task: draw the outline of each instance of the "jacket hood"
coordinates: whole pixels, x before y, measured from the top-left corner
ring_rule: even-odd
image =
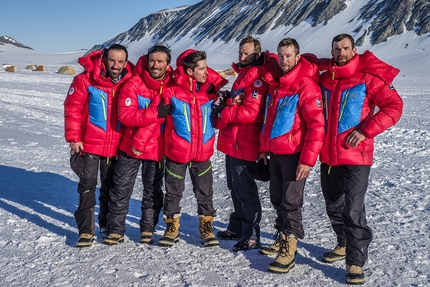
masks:
[[[307,77],[313,80],[314,82],[318,83],[319,79],[319,72],[318,65],[310,62],[304,57],[300,57],[300,58],[296,66],[287,73],[281,76],[279,81],[282,86],[289,85],[287,86],[294,85],[300,85],[301,81],[297,80],[302,78]]]
[[[366,51],[362,54],[356,54],[347,64],[342,66],[338,66],[335,62],[333,58],[330,61],[330,71],[334,76],[336,78],[342,78],[351,76],[355,72],[367,73],[380,79],[386,83],[391,84],[400,71],[399,69],[393,67],[377,58],[371,51]]]
[[[148,55],[144,55],[139,58],[135,68],[133,72],[133,74],[140,76],[151,89],[158,89],[170,82],[173,77],[173,72],[174,72],[171,66],[169,64],[169,67],[166,72],[165,78],[161,80],[157,80],[151,77],[151,76],[147,69],[148,63],[149,58]]]
[[[83,67],[85,72],[93,73],[96,79],[104,77],[104,74],[106,70],[106,67],[103,60],[103,55],[109,50],[106,48],[102,50],[97,50],[92,52],[86,56],[80,57],[77,62]],[[123,78],[128,73],[130,77],[134,69],[134,65],[128,60],[123,72]]]
[[[186,57],[190,54],[197,51],[193,49],[188,49],[179,55],[176,61],[176,68],[174,72],[174,80],[181,88],[195,92],[197,91],[196,89],[197,85],[196,81],[190,77],[185,73],[184,68],[182,61]],[[207,79],[205,83],[201,85],[199,91],[205,91],[209,90],[210,86],[212,85],[216,92],[217,91],[228,83],[228,80],[224,79],[221,75],[211,68],[208,68],[208,74]]]

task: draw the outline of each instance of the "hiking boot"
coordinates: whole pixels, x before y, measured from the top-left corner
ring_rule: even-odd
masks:
[[[171,218],[164,217],[164,220],[166,224],[166,230],[162,238],[159,240],[158,245],[161,246],[166,247],[170,247],[172,246],[179,241],[179,236],[180,218],[180,214],[176,214]]]
[[[354,265],[350,265],[346,264],[346,283],[349,284],[356,285],[360,285],[365,283],[365,277],[362,270],[362,267],[361,267]]]
[[[274,273],[286,273],[295,266],[295,257],[297,249],[297,239],[292,235],[287,237],[285,234],[281,234],[280,243],[280,248],[277,256],[274,262],[270,263],[268,267],[268,271]]]
[[[261,247],[260,240],[252,239],[248,239],[242,238],[233,246],[232,250],[235,252],[237,252],[241,250],[245,251],[253,249],[257,249]]]
[[[107,228],[100,228],[100,233],[103,239],[104,239],[108,236],[108,232]]]
[[[105,238],[103,243],[107,245],[117,245],[119,243],[123,243],[124,241],[124,236],[117,234],[111,233]]]
[[[344,259],[346,256],[346,247],[342,247],[338,245],[331,251],[323,253],[322,260],[325,262],[331,263],[336,261]]]
[[[147,232],[143,231],[145,232],[141,232],[140,241],[139,241],[140,243],[151,244],[154,242],[154,237],[152,232]]]
[[[80,233],[78,240],[76,244],[76,247],[80,247],[80,248],[84,247],[88,247],[92,246],[92,242],[93,243],[95,239],[94,235],[85,233],[81,234]]]
[[[219,241],[215,237],[214,233],[213,232],[213,216],[207,216],[199,215],[199,228],[201,240],[201,243],[206,247],[218,246],[219,245]]]
[[[278,253],[279,252],[281,239],[279,230],[277,230],[273,238],[275,240],[273,244],[269,246],[262,246],[259,251],[261,254],[268,255],[273,255]]]
[[[217,238],[221,240],[239,240],[241,239],[241,235],[230,231],[228,229],[224,231],[221,231],[217,232]]]

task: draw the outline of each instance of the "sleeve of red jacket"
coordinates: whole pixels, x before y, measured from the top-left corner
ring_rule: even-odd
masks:
[[[261,84],[260,88],[253,85],[244,88],[245,96],[241,103],[237,104],[232,104],[232,100],[231,98],[227,100],[227,105],[224,109],[221,114],[221,119],[224,124],[228,124],[232,123],[239,124],[248,124],[256,122],[262,105],[264,104],[265,95],[267,90],[267,83],[260,80]]]
[[[68,94],[64,102],[64,114],[65,136],[65,140],[68,142],[82,142],[82,125],[84,110],[86,103],[88,99],[88,93],[87,89],[88,85],[88,81],[85,74],[80,74],[74,78],[72,83],[69,89]]]
[[[309,81],[305,84],[300,96],[300,112],[306,125],[306,132],[305,139],[299,162],[300,163],[313,167],[315,165],[322,147],[324,135],[324,121],[321,91],[315,82],[309,79]]]
[[[397,92],[392,85],[390,85],[383,83],[381,88],[377,88],[369,91],[371,96],[369,100],[372,100],[379,109],[376,114],[375,114],[363,124],[360,128],[364,135],[369,138],[373,138],[386,130],[398,122],[402,114],[403,106],[403,102],[400,96]],[[377,81],[383,82],[378,79]],[[379,87],[382,85],[380,83]]]
[[[137,83],[131,79],[125,83],[122,87],[119,97],[119,101],[118,105],[119,109],[118,113],[119,119],[122,124],[126,126],[135,127],[144,127],[149,125],[153,123],[158,120],[158,115],[157,106],[161,101],[159,96],[154,97],[151,103],[147,108],[139,109],[138,98],[138,91],[139,91]]]

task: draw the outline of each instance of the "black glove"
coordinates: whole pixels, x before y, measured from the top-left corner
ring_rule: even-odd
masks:
[[[230,96],[230,92],[227,90],[223,90],[225,91],[221,91],[217,92],[217,99],[218,97],[217,101],[221,101],[221,102],[225,103]]]
[[[164,104],[164,100],[162,98],[161,101],[157,107],[158,114],[158,118],[164,118],[169,114],[171,106],[170,104]]]

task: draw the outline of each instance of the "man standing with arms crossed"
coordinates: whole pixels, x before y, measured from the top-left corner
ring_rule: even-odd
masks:
[[[140,243],[153,243],[154,239],[153,235],[163,203],[162,181],[164,176],[164,119],[170,111],[170,105],[164,105],[162,98],[166,86],[173,78],[173,71],[170,66],[171,58],[171,53],[169,49],[161,44],[157,44],[149,49],[147,53],[139,58],[135,68],[133,77],[123,85],[119,99],[119,119],[124,126],[124,130],[117,161],[114,167],[114,179],[115,185],[110,194],[110,206],[108,216],[109,235],[103,242],[108,245],[113,245],[123,242],[126,228],[126,218],[129,208],[129,203],[133,190],[136,178],[140,167],[143,186],[143,193],[141,202],[140,237]]]
[[[231,66],[239,74],[233,85],[229,98],[225,102],[225,108],[222,103],[217,113],[219,118],[216,125],[219,129],[218,150],[226,154],[226,161],[227,184],[230,190],[234,208],[234,212],[230,216],[228,227],[225,231],[219,231],[216,236],[220,239],[235,239],[239,241],[233,246],[233,251],[256,249],[260,247],[260,225],[262,210],[258,192],[258,188],[254,178],[254,167],[259,156],[259,135],[263,121],[263,112],[264,100],[268,85],[261,79],[267,68],[267,65],[271,64],[277,67],[276,61],[270,57],[269,52],[262,52],[260,42],[249,35],[239,43],[239,62]]]
[[[324,122],[322,104],[321,91],[318,85],[319,73],[317,64],[312,64],[300,55],[299,45],[295,39],[285,37],[277,46],[278,62],[282,75],[279,79],[265,79],[270,83],[266,99],[264,124],[260,136],[260,157],[265,159],[270,154],[270,198],[277,215],[275,222],[276,234],[275,242],[270,246],[260,248],[260,254],[277,254],[276,260],[268,266],[268,271],[276,273],[287,273],[294,265],[298,239],[304,239],[304,230],[302,220],[302,213],[305,182],[315,164],[322,146],[324,134]]]
[[[107,49],[95,51],[85,57],[79,58],[78,62],[84,67],[84,71],[74,78],[64,103],[65,131],[65,138],[74,152],[83,154],[84,160],[83,173],[79,175],[80,179],[78,187],[79,197],[78,207],[74,215],[79,231],[79,237],[76,247],[90,247],[94,241],[95,227],[94,210],[96,203],[96,197],[97,175],[100,167],[100,209],[98,217],[101,232],[104,237],[107,229],[107,219],[109,196],[109,191],[113,186],[113,163],[117,154],[121,136],[121,131],[119,127],[117,112],[117,101],[120,88],[123,82],[131,77],[133,66],[128,60],[128,51],[123,45],[114,44]]]
[[[395,124],[401,117],[403,105],[402,99],[391,84],[399,70],[383,62],[374,56],[369,50],[360,55],[357,53],[353,38],[347,34],[341,34],[334,37],[332,41],[332,59],[320,59],[320,70],[328,70],[322,74],[320,82],[323,94],[326,131],[320,157],[321,165],[321,179],[322,191],[325,199],[327,213],[337,237],[337,245],[333,251],[324,253],[322,259],[327,262],[332,262],[346,258],[346,284],[364,284],[365,278],[362,269],[368,257],[368,247],[372,239],[372,230],[367,224],[364,201],[368,185],[370,171],[373,160],[374,140],[376,136]],[[378,111],[374,113],[377,106]]]

